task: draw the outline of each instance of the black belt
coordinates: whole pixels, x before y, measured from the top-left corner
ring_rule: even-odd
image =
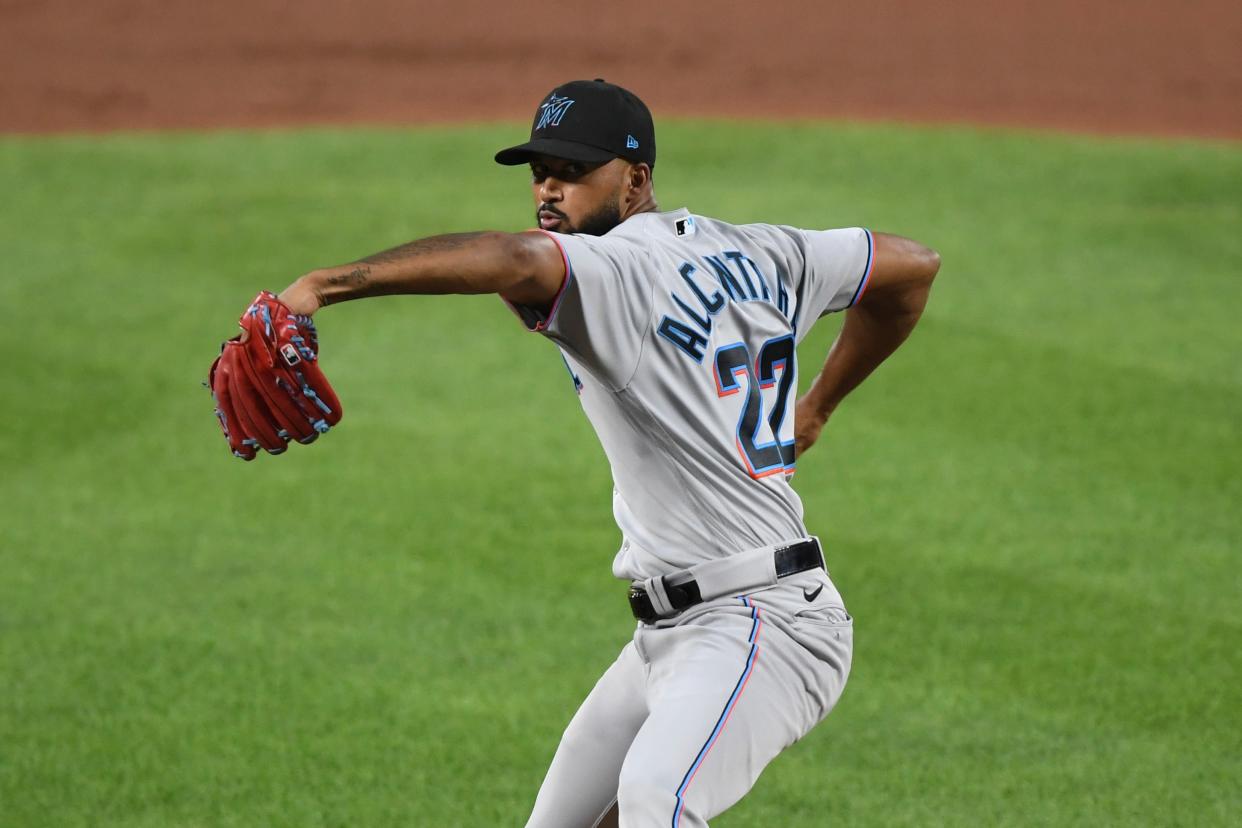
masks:
[[[773,550],[777,579],[824,566],[823,557],[818,540],[810,539]],[[677,583],[669,583],[675,575],[662,577],[664,588],[675,614],[702,602],[699,586],[693,578]],[[662,617],[656,613],[650,596],[641,585],[632,585],[628,597],[634,617],[646,623],[652,623]]]

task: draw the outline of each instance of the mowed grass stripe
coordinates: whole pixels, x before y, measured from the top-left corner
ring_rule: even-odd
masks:
[[[557,355],[491,298],[397,298],[329,308],[320,318],[325,364],[348,408],[343,426],[318,445],[247,465],[229,459],[198,382],[241,306],[260,287],[279,289],[298,273],[431,233],[532,223],[523,172],[496,168],[489,156],[522,128],[501,125],[410,131],[317,131],[0,139],[0,240],[14,265],[0,284],[8,427],[0,438],[0,823],[7,825],[521,825],[567,717],[627,637],[632,624],[608,567],[615,544],[608,470]],[[1226,824],[1240,810],[1239,576],[1242,328],[1234,323],[1242,234],[1242,153],[1236,146],[877,126],[673,121],[663,126],[656,180],[660,202],[727,219],[818,226],[861,224],[914,236],[940,248],[945,264],[925,320],[909,345],[846,404],[796,476],[811,527],[828,541],[831,567],[857,619],[856,669],[838,711],[773,765],[751,795],[713,825]],[[801,346],[805,386],[840,321],[828,319]]]

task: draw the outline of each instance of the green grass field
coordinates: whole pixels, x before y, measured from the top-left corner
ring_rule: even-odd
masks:
[[[564,723],[632,630],[622,586],[608,571],[618,537],[610,518],[610,474],[553,347],[522,330],[495,298],[393,298],[333,307],[319,316],[325,367],[346,404],[343,426],[316,445],[245,465],[229,456],[200,383],[220,341],[258,287],[281,288],[301,272],[442,230],[526,228],[532,216],[524,173],[494,166],[489,155],[523,131],[518,125],[418,131],[330,131],[0,139],[4,421],[0,448],[0,824],[7,826],[521,826]],[[936,245],[945,261],[926,317],[908,345],[845,405],[796,475],[811,529],[826,538],[832,571],[856,618],[856,666],[842,702],[825,723],[772,764],[750,796],[713,826],[1232,825],[1242,813],[1242,324],[1242,147],[883,126],[664,124],[656,183],[661,203],[735,221],[762,220],[819,227],[864,224]],[[801,348],[806,384],[840,320],[825,321]]]

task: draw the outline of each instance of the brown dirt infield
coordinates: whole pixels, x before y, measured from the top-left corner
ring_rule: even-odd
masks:
[[[1113,0],[1109,2],[974,0],[708,4],[649,0],[605,4],[565,3],[543,5],[485,0],[301,0],[214,0],[0,0],[0,132],[22,132],[355,123],[414,123],[528,118],[542,93],[564,79],[600,76],[633,88],[660,114],[747,117],[817,117],[972,122],[1086,130],[1242,138],[1242,2],[1231,0]]]

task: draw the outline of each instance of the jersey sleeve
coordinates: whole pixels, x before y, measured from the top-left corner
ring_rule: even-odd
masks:
[[[626,239],[547,233],[560,247],[566,268],[566,275],[560,291],[547,313],[525,306],[510,305],[528,329],[543,334],[569,353],[598,380],[616,391],[625,387],[637,366],[642,344],[650,326],[652,313],[653,276],[644,252]]]
[[[855,304],[864,293],[871,274],[874,258],[874,241],[871,231],[856,227],[820,231],[789,228],[803,253],[803,265],[802,281],[798,289],[800,307],[798,315],[803,322],[802,328],[808,329],[815,320],[828,313],[843,310]]]

